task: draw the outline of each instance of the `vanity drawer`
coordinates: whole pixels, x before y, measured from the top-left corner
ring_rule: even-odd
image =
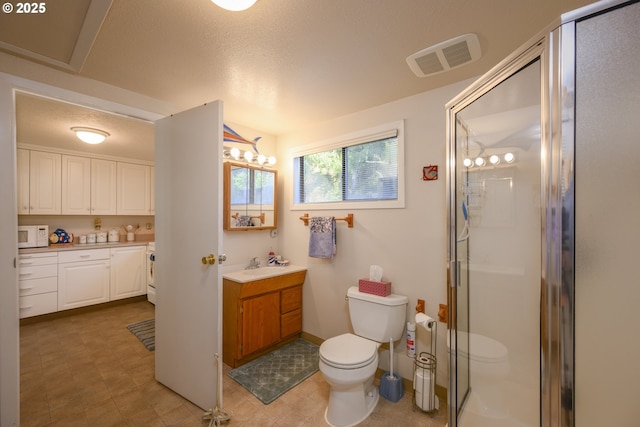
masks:
[[[291,335],[301,332],[302,328],[302,309],[298,309],[282,315],[281,318],[281,338],[285,338]]]
[[[281,290],[281,312],[282,314],[301,309],[302,305],[302,286],[297,286]]]

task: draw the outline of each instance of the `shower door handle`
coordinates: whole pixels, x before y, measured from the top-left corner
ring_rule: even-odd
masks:
[[[450,260],[447,269],[447,278],[449,287],[454,288],[456,283],[457,278],[456,261],[454,260]]]

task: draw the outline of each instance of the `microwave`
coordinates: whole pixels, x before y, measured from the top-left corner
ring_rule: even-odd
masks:
[[[48,247],[49,238],[48,225],[28,225],[23,226],[18,226],[18,248]]]

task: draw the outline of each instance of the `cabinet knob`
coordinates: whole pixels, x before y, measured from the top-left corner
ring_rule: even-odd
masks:
[[[208,256],[202,257],[202,264],[207,265],[207,264],[211,265],[215,264],[216,258],[214,254],[209,254]]]

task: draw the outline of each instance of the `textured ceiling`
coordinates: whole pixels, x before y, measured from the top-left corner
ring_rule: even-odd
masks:
[[[58,0],[46,3],[48,11],[34,19],[13,13],[0,15],[0,49],[80,76],[133,91],[174,106],[175,112],[218,99],[225,101],[225,119],[275,135],[285,133],[307,124],[331,119],[483,74],[565,12],[590,3],[586,0],[261,0],[245,12],[230,12],[219,8],[209,0]],[[445,73],[423,78],[416,77],[406,64],[406,57],[422,49],[466,33],[476,33],[480,41],[483,56],[476,62]]]

